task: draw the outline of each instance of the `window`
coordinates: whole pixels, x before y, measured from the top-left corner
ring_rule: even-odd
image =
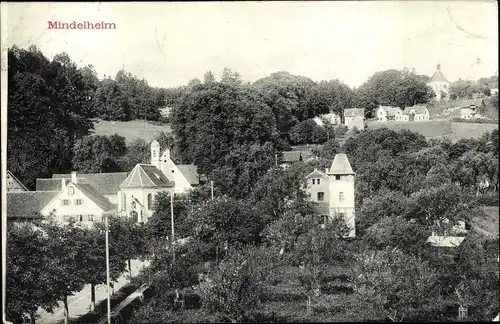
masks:
[[[76,205],[82,205],[83,204],[83,200],[81,199],[76,199],[75,202]]]
[[[147,197],[147,206],[148,210],[151,210],[152,204],[152,195],[150,192]]]
[[[171,170],[171,173],[174,173],[174,170]]]
[[[335,180],[340,180],[340,175],[336,175],[335,178]]]
[[[317,183],[319,186],[320,182],[320,179],[317,179]]]
[[[338,217],[342,219],[345,219],[346,215],[345,213],[338,213]]]
[[[315,179],[312,179],[312,183],[314,186],[315,182]]]
[[[324,192],[318,192],[317,195],[317,200],[320,201],[324,201]]]
[[[153,151],[153,158],[156,158],[156,151]]]
[[[81,222],[83,221],[83,215],[78,215],[77,218],[78,221]]]
[[[320,215],[320,219],[319,222],[321,225],[326,224],[328,219],[328,215]]]
[[[340,202],[344,201],[344,193],[343,192],[339,192],[339,200]]]
[[[93,222],[94,220],[94,218],[92,214],[88,215],[88,220],[89,222]]]
[[[74,187],[70,186],[68,189],[68,195],[73,195],[74,193]]]
[[[69,205],[69,200],[65,199],[63,200],[62,201],[62,205],[66,205],[65,206]]]
[[[458,318],[464,320],[462,319],[466,319],[468,315],[468,311],[467,307],[459,306],[459,311]]]

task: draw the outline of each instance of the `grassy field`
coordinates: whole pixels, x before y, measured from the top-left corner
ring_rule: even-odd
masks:
[[[431,121],[419,122],[400,122],[390,121],[386,123],[371,122],[367,123],[368,129],[376,129],[386,127],[393,130],[397,130],[406,129],[421,134],[427,138],[433,138],[446,137],[455,141],[464,138],[477,138],[481,136],[486,132],[488,132],[498,128],[497,124],[462,123],[454,122],[447,120],[429,120]]]
[[[171,133],[171,127],[167,124],[161,125],[157,125],[141,120],[137,120],[125,122],[115,121],[108,121],[100,120],[94,124],[95,129],[94,133],[98,135],[111,135],[115,134],[125,137],[127,143],[139,138],[143,139],[147,142],[151,142],[156,134],[162,132]]]
[[[494,235],[499,235],[499,207],[497,206],[485,206],[484,209],[485,215],[486,213],[486,218],[482,219],[479,219],[475,221],[479,227],[488,232]]]

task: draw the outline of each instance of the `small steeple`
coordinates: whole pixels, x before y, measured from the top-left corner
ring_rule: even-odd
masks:
[[[437,70],[440,70],[441,65],[440,64],[438,61],[437,66]]]

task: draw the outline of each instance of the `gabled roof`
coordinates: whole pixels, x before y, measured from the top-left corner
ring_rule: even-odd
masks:
[[[484,100],[482,99],[463,99],[465,100],[460,100],[453,103],[454,107],[467,108],[471,107],[469,106],[472,105],[476,105],[477,107],[485,105],[484,104]]]
[[[422,105],[417,105],[410,107],[406,107],[403,112],[403,114],[408,115],[414,109],[416,114],[424,114],[427,110],[426,106]]]
[[[110,201],[105,197],[96,191],[97,190],[90,185],[84,183],[80,183],[74,184],[75,183],[71,184],[81,191],[88,198],[92,201],[100,208],[105,212],[110,211],[116,208],[116,206],[110,203]]]
[[[284,151],[283,154],[282,162],[297,162],[303,160],[302,155],[300,151]]]
[[[36,191],[60,191],[62,187],[62,183],[61,179],[49,178],[43,179],[45,178],[40,178],[36,179]]]
[[[353,171],[349,162],[346,154],[342,153],[339,153],[335,155],[334,159],[330,168],[328,174],[343,175],[352,175],[356,174]]]
[[[192,164],[186,165],[187,164],[183,165],[177,165],[177,166],[179,170],[184,176],[191,185],[198,185],[199,183],[199,176],[198,171],[196,166]]]
[[[39,212],[59,193],[54,191],[47,192],[39,191],[26,191],[22,192],[7,192],[7,218],[35,218],[40,217]]]
[[[438,69],[431,78],[429,82],[427,83],[440,82],[450,83],[443,74],[439,68]]]
[[[28,191],[28,190],[21,181],[14,176],[8,169],[7,171],[7,175],[9,176],[19,184],[22,188],[23,189],[27,191]]]
[[[399,111],[401,111],[401,108],[397,107],[387,106],[383,106],[381,105],[377,108],[382,109],[386,112],[386,114],[390,116],[395,115]]]
[[[144,164],[137,164],[120,186],[120,188],[158,188],[173,187],[174,183],[168,180],[166,177],[156,166]]]
[[[90,184],[99,194],[104,195],[116,194],[119,190],[121,185],[127,177],[128,173],[126,172],[118,172],[114,173],[99,173],[77,174],[78,183],[83,183]],[[60,190],[62,185],[60,179],[65,178],[68,184],[71,180],[71,174],[54,174],[52,178],[54,179],[58,179],[59,184],[49,184],[48,181],[40,181],[41,188],[47,187],[50,188],[58,186],[58,190]],[[38,179],[37,180],[37,191],[38,189]],[[41,183],[46,182],[45,185]]]
[[[328,178],[328,175],[325,173],[319,170],[315,169],[315,170],[306,176],[306,179],[313,177],[317,177]]]
[[[360,116],[364,118],[365,116],[365,109],[363,108],[347,108],[349,109],[344,109],[344,117],[351,117]]]

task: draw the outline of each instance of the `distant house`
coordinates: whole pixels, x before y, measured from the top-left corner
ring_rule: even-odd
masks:
[[[163,192],[185,193],[199,184],[199,174],[195,165],[176,165],[171,158],[169,149],[165,149],[160,156],[160,145],[156,140],[151,143],[151,164],[137,164],[120,186],[118,193],[118,214],[132,217],[139,222],[145,222],[152,215],[154,199],[158,193]]]
[[[171,114],[172,108],[170,107],[162,107],[164,108],[160,108],[160,115],[163,117],[168,118]]]
[[[480,118],[481,116],[482,115],[478,112],[485,108],[485,104],[483,99],[470,99],[468,100],[462,100],[455,103],[455,107],[460,109],[460,118],[463,119],[471,119]]]
[[[403,121],[404,121],[402,108],[397,107],[387,106],[383,106],[381,105],[376,109],[375,113],[375,117],[377,121],[382,122],[387,122],[388,120]]]
[[[319,115],[321,119],[330,123],[334,125],[341,124],[341,119],[340,115],[334,112],[329,112],[331,113]]]
[[[441,247],[452,248],[457,247],[464,241],[467,234],[470,228],[464,221],[460,221],[455,225],[448,231],[444,231],[438,232],[433,231],[427,241],[432,245],[437,247]],[[447,222],[447,220],[444,221]]]
[[[69,182],[64,177],[58,180],[61,182],[61,190],[55,194],[54,198],[39,211],[43,216],[52,216],[56,220],[63,223],[73,220],[78,222],[91,223],[95,221],[102,221],[104,215],[116,212],[116,205],[112,204],[109,200],[98,192],[89,183],[82,183],[78,181],[77,172],[72,172]]]
[[[280,166],[284,168],[286,168],[290,166],[294,163],[299,162],[304,160],[304,158],[301,151],[284,151],[280,160]]]
[[[427,84],[428,86],[432,88],[432,89],[436,95],[436,100],[438,101],[448,99],[449,97],[451,83],[449,82],[441,71],[441,67],[440,64],[437,64],[437,69]]]
[[[429,111],[426,106],[422,105],[417,105],[410,107],[406,107],[403,112],[404,117],[404,121],[426,121],[430,120],[430,115]]]
[[[350,108],[348,109],[344,109],[344,124],[351,130],[354,126],[355,127],[360,130],[364,130],[365,113],[365,109],[363,108]]]
[[[40,212],[45,206],[51,202],[58,193],[54,191],[45,192],[39,191],[12,191],[7,193],[6,197],[7,213],[7,221],[29,221],[42,216]]]
[[[335,155],[331,167],[323,172],[316,169],[306,177],[306,186],[305,191],[309,196],[312,201],[316,203],[319,212],[322,218],[321,221],[325,222],[333,218],[339,217],[343,218],[350,229],[349,237],[355,237],[355,174],[351,167],[346,154],[340,153]]]
[[[313,120],[316,124],[316,125],[320,126],[324,126],[324,121],[319,117],[314,117]]]
[[[23,185],[21,181],[16,178],[9,170],[7,170],[6,179],[6,186],[7,192],[15,192],[28,191],[28,189]]]
[[[78,182],[82,184],[88,184],[94,188],[99,194],[105,197],[113,204],[117,204],[117,194],[123,181],[127,178],[128,174],[127,172],[117,172],[113,173],[87,173],[77,174]],[[36,179],[36,191],[60,191],[62,183],[61,179],[64,178],[68,183],[71,179],[71,174],[53,174],[52,179]]]

